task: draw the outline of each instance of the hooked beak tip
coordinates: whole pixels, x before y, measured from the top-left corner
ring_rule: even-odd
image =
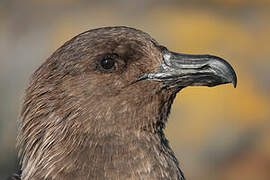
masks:
[[[233,79],[233,80],[232,82],[235,89],[237,86],[237,78]]]
[[[237,84],[237,76],[234,70],[230,64],[228,62],[221,58],[216,56],[209,56],[211,60],[209,61],[209,65],[215,72],[216,70],[216,75],[218,75],[223,76],[226,80],[227,78],[228,83],[232,83],[234,88],[236,88]]]

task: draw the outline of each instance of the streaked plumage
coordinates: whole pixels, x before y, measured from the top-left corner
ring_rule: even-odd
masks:
[[[177,93],[186,86],[197,85],[213,86],[233,82],[236,86],[236,76],[230,65],[221,58],[207,55],[192,56],[174,53],[169,51],[163,46],[159,45],[152,37],[142,31],[126,27],[107,27],[88,31],[78,35],[67,42],[49,57],[35,72],[32,76],[29,86],[26,90],[22,111],[18,139],[22,168],[22,179],[55,179],[59,180],[66,179],[120,179],[184,179],[177,160],[166,139],[163,131],[173,101]]]

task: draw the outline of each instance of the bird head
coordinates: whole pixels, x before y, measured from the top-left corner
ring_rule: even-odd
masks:
[[[32,170],[27,164],[31,161],[31,166],[46,167],[47,159],[53,159],[52,154],[54,153],[60,156],[82,146],[89,145],[101,137],[112,138],[112,134],[124,135],[128,133],[142,130],[151,132],[162,131],[168,116],[172,102],[177,92],[187,86],[214,86],[227,83],[233,83],[236,87],[236,75],[230,64],[221,58],[209,55],[190,55],[172,52],[142,31],[126,27],[108,27],[88,31],[78,35],[67,42],[56,51],[38,68],[32,76],[29,86],[26,91],[21,116],[19,139],[24,169]]]
[[[76,36],[67,42],[56,51],[36,70],[27,89],[21,115],[21,129],[22,137],[39,136],[51,128],[55,134],[68,131],[88,133],[94,132],[103,134],[122,129],[149,129],[163,128],[173,100],[177,92],[188,86],[214,86],[231,82],[235,87],[237,80],[236,75],[230,64],[220,57],[208,55],[191,55],[172,52],[157,42],[148,34],[136,29],[125,27],[107,27],[87,31]]]

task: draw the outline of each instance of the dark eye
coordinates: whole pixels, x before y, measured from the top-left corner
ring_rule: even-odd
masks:
[[[113,68],[115,64],[115,60],[113,58],[109,57],[105,57],[105,58],[101,60],[100,64],[103,69],[108,70],[112,69]]]

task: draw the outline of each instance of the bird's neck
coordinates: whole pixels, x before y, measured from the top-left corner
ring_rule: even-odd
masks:
[[[55,173],[50,173],[55,175],[55,179],[60,179],[63,177],[67,177],[71,179],[77,179],[83,177],[86,179],[183,179],[182,173],[178,166],[178,162],[168,144],[167,140],[162,132],[153,134],[147,131],[141,131],[133,132],[135,131],[124,134],[108,134],[103,137],[90,138],[91,140],[72,152],[60,162],[56,163],[54,169]],[[61,157],[57,158],[61,160]],[[57,171],[62,173],[56,173]]]
[[[135,109],[129,104],[118,104],[117,109],[109,109],[105,112],[108,114],[108,119],[97,119],[100,114],[95,115],[96,119],[85,119],[86,124],[83,127],[82,124],[76,124],[76,119],[70,119],[62,128],[60,123],[53,126],[56,130],[50,129],[43,133],[43,138],[33,145],[34,150],[32,156],[23,163],[23,179],[54,179],[150,179],[183,179],[182,173],[178,167],[178,163],[164,135],[163,130],[174,96],[167,99],[151,99],[161,103],[161,104],[154,101],[148,101],[140,107]],[[51,121],[59,121],[59,117],[53,115]],[[95,127],[91,124],[93,121],[97,123]],[[81,115],[90,116],[89,115],[81,113]]]
[[[85,159],[91,160],[91,165],[86,168],[85,171],[89,171],[90,179],[182,179],[182,174],[178,166],[178,162],[168,144],[167,140],[164,136],[163,132],[153,133],[146,131],[131,131],[124,134],[113,134],[97,139],[96,144],[92,145],[93,152],[86,150],[82,155],[82,164],[90,164]]]
[[[23,170],[23,179],[63,179],[67,180],[76,179],[120,179],[135,179],[175,179],[184,180],[183,175],[178,166],[178,162],[173,152],[169,146],[167,140],[164,136],[163,132],[154,133],[147,131],[131,131],[124,134],[113,134],[113,133],[97,137],[84,137],[84,143],[80,143],[80,139],[69,139],[66,143],[64,139],[61,144],[57,144],[48,151],[42,154],[43,158],[36,157],[38,162],[39,166],[35,166],[35,161]],[[79,143],[81,144],[76,146],[70,144],[70,140],[73,143]]]

